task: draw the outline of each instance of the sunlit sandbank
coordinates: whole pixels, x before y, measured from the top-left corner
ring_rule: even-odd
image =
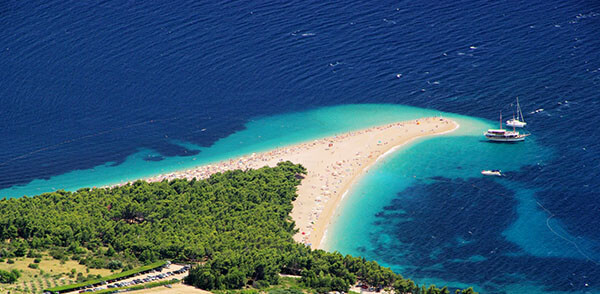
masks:
[[[307,170],[307,174],[298,190],[298,197],[295,201],[292,217],[295,221],[299,231],[295,236],[296,240],[313,247],[318,248],[331,217],[340,201],[349,188],[362,173],[368,172],[368,168],[381,157],[410,141],[422,137],[446,133],[457,129],[459,125],[454,121],[440,117],[429,117],[415,120],[383,125],[346,133],[263,152],[189,169],[147,178],[145,180],[152,182],[181,178],[192,179],[204,179],[215,173],[238,169],[246,169],[259,168],[263,166],[275,166],[278,162],[287,161],[302,164]]]

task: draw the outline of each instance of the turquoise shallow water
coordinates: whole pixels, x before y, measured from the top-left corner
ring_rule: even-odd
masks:
[[[584,285],[597,278],[586,274],[600,259],[596,249],[599,244],[576,235],[538,201],[539,187],[521,179],[525,172],[535,179],[536,167],[543,167],[556,156],[555,151],[538,144],[535,135],[518,144],[498,144],[485,141],[481,133],[488,128],[496,126],[495,122],[433,110],[389,104],[360,104],[318,108],[311,110],[257,118],[246,124],[244,129],[219,140],[211,146],[204,147],[181,141],[172,142],[188,149],[190,156],[163,157],[154,150],[142,149],[119,163],[109,163],[90,169],[74,171],[46,179],[37,179],[25,185],[11,187],[0,191],[1,197],[15,197],[38,194],[58,189],[75,190],[82,187],[101,186],[174,171],[242,155],[376,125],[431,116],[449,117],[460,124],[460,129],[445,135],[418,139],[380,160],[352,188],[343,200],[327,233],[323,246],[327,249],[374,259],[421,283],[433,283],[461,287],[472,285],[485,293],[548,293],[555,290],[548,287],[544,277],[572,275],[571,279]],[[501,169],[506,175],[501,178],[480,176],[481,169]],[[564,270],[548,275],[560,265],[569,265]]]
[[[596,277],[578,273],[584,265],[594,268],[600,259],[597,249],[598,244],[588,239],[572,235],[561,222],[537,200],[535,194],[540,188],[522,183],[520,177],[526,168],[531,174],[537,171],[531,167],[542,166],[557,156],[552,149],[539,145],[534,135],[520,144],[497,144],[482,140],[482,130],[496,126],[493,122],[463,117],[453,117],[462,125],[458,131],[441,136],[421,139],[380,160],[354,186],[339,206],[322,245],[323,249],[372,258],[422,283],[430,283],[460,287],[475,285],[478,290],[487,293],[565,293],[548,288],[544,280],[537,282],[531,277],[557,271],[559,265],[586,286]],[[482,169],[502,169],[504,177],[486,177],[479,174]],[[597,291],[589,287],[589,293]]]
[[[460,145],[453,150],[440,146],[436,149],[452,155],[435,164],[436,156],[420,155],[424,165],[448,168],[440,175],[429,167],[396,170],[388,176],[390,190],[369,198],[385,209],[366,216],[373,229],[389,233],[380,235],[358,232],[374,250],[364,253],[391,266],[406,269],[405,275],[426,279],[483,285],[487,293],[596,292],[600,284],[600,268],[593,252],[600,252],[600,183],[596,174],[600,167],[599,113],[600,74],[599,1],[580,0],[482,1],[474,0],[444,1],[250,1],[233,3],[229,1],[34,1],[1,1],[0,67],[6,74],[0,82],[0,197],[17,197],[56,189],[109,184],[170,171],[245,153],[412,115],[427,110],[384,106],[319,107],[360,103],[404,104],[496,120],[499,110],[510,116],[515,96],[519,96],[528,125],[538,145],[486,146],[490,156],[479,153],[481,149],[459,152],[475,143],[455,137],[447,143]],[[475,168],[502,168],[511,170],[503,180],[477,177]],[[513,155],[535,146],[534,157],[516,161]],[[412,144],[423,150],[439,141],[434,139]],[[347,245],[348,252],[364,252]],[[409,171],[418,177],[408,182]],[[478,127],[473,130],[474,138],[480,134]]]
[[[209,147],[202,147],[187,142],[175,141],[173,143],[199,153],[187,156],[162,157],[158,152],[148,149],[142,149],[126,158],[123,162],[118,164],[111,162],[89,169],[73,171],[46,179],[37,179],[25,185],[13,186],[0,191],[0,197],[17,197],[25,195],[34,195],[59,189],[74,190],[83,187],[101,186],[129,181],[154,175],[188,168],[233,157],[318,138],[371,126],[405,120],[410,120],[426,116],[449,115],[439,111],[406,106],[392,105],[362,104],[364,105],[347,105],[321,108],[305,111],[257,118],[247,123],[244,129],[219,140]]]

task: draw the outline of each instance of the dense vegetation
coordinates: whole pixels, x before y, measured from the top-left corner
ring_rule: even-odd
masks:
[[[414,283],[373,262],[359,258],[310,249],[293,241],[292,237],[296,230],[289,214],[296,195],[296,189],[305,170],[302,166],[286,162],[274,168],[244,171],[233,171],[214,175],[206,180],[196,181],[176,180],[157,183],[136,182],[132,184],[108,189],[81,189],[74,193],[59,191],[29,198],[0,200],[0,239],[4,240],[0,257],[22,256],[46,249],[57,259],[71,258],[92,267],[121,268],[137,263],[148,263],[163,259],[168,259],[200,263],[191,272],[185,282],[206,289],[235,289],[251,285],[258,288],[279,283],[280,273],[301,275],[301,283],[320,292],[332,290],[345,291],[358,280],[375,287],[393,287],[400,292],[421,291]],[[444,293],[448,290],[433,288],[428,293]]]
[[[17,281],[21,274],[18,270],[14,270],[10,271],[0,270],[0,283],[13,283]]]

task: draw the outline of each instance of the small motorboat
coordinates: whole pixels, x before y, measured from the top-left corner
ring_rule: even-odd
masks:
[[[501,171],[499,170],[485,170],[481,171],[482,176],[483,175],[490,176],[502,176]]]

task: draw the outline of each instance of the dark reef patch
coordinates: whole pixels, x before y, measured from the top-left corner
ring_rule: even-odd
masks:
[[[436,182],[425,184],[419,183],[399,192],[396,198],[376,214],[375,229],[370,235],[372,249],[365,254],[371,258],[375,258],[390,266],[401,265],[405,270],[403,274],[417,278],[437,277],[449,281],[461,281],[485,286],[486,293],[503,293],[503,285],[521,282],[525,278],[532,281],[541,281],[547,290],[576,291],[586,290],[585,282],[600,281],[600,273],[597,265],[592,262],[579,259],[529,256],[513,243],[506,240],[502,233],[517,217],[515,209],[517,203],[512,192],[494,181],[487,178],[464,180],[460,179],[454,180],[440,178]]]

